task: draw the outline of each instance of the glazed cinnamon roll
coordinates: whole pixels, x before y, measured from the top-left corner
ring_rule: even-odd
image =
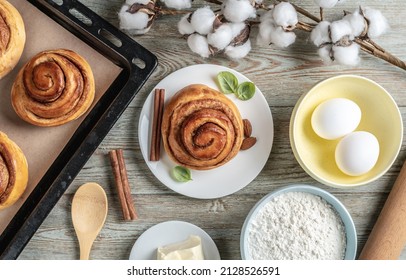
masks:
[[[28,167],[26,159],[21,149],[11,140],[5,134],[0,131],[0,210],[8,207],[14,204],[22,195],[26,188],[28,180]]]
[[[165,150],[171,159],[178,164],[196,170],[206,170],[215,168],[225,164],[237,155],[239,150],[244,136],[242,119],[237,107],[233,102],[221,93],[216,90],[204,85],[198,84],[194,84],[186,87],[177,92],[166,107],[163,115],[161,132]]]
[[[95,88],[93,73],[89,65],[85,59],[71,50],[59,49],[42,52],[33,57],[20,71],[17,76],[12,88],[12,104],[17,114],[24,120],[32,124],[40,126],[55,126],[63,124],[76,119],[85,113],[89,108],[94,100]]]
[[[10,72],[15,66],[18,62],[22,54],[24,48],[26,37],[23,19],[20,14],[15,7],[8,2],[3,0],[0,0],[0,79]]]

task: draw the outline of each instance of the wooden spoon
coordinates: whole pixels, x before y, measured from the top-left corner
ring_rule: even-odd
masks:
[[[78,238],[80,249],[80,260],[88,260],[91,248],[94,241],[104,224],[107,215],[108,207],[106,194],[102,187],[95,183],[86,183],[77,189],[72,202],[72,221]]]

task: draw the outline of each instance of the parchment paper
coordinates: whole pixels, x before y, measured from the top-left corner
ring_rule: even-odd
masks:
[[[70,49],[82,55],[89,63],[94,73],[96,88],[95,104],[118,75],[121,69],[44,14],[25,0],[9,0],[20,12],[24,20],[26,32],[26,45],[22,56],[16,68],[0,81],[0,130],[7,134],[10,139],[17,143],[23,151],[27,159],[29,167],[29,181],[27,189],[19,201],[11,207],[0,211],[0,232],[1,234],[22,204],[66,144],[76,129],[83,120],[84,116],[74,121],[58,127],[45,128],[34,126],[23,121],[17,116],[12,107],[10,97],[11,86],[19,70],[30,58],[39,52],[44,50],[61,48]]]

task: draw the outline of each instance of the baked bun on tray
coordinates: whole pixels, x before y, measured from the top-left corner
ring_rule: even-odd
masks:
[[[95,84],[92,70],[89,64],[82,56],[71,50],[61,49],[44,51],[31,58],[29,62],[20,70],[14,82],[11,94],[12,104],[15,111],[20,118],[32,124],[39,126],[54,126],[61,125],[76,119],[83,115],[91,106],[93,102],[95,94]]]
[[[0,210],[8,207],[14,204],[21,196],[24,192],[26,188],[28,180],[28,167],[26,159],[22,151],[13,141],[8,138],[6,134],[0,131]]]
[[[8,2],[3,0],[0,0],[0,79],[9,73],[16,65],[20,59],[25,45],[26,37],[24,23],[22,18],[20,14],[16,8]]]

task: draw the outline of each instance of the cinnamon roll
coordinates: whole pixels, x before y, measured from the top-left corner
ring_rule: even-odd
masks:
[[[85,113],[90,107],[94,99],[95,91],[94,77],[91,68],[85,59],[78,54],[70,50],[59,49],[57,50],[43,51],[35,56],[21,69],[16,78],[13,85],[11,94],[13,107],[19,117],[32,124],[40,126],[54,126],[61,125],[76,119]]]
[[[0,210],[8,207],[14,204],[22,195],[26,188],[28,180],[28,167],[26,159],[21,149],[11,140],[5,134],[0,131]]]
[[[0,0],[0,79],[2,78],[12,70],[18,62],[22,54],[25,44],[26,37],[24,23],[22,18],[20,14],[15,7],[8,2],[3,0]]]
[[[215,168],[225,164],[237,155],[241,145],[244,135],[243,124],[241,116],[238,109],[234,103],[224,95],[216,90],[201,84],[194,84],[186,87],[177,92],[166,107],[163,115],[161,132],[165,150],[171,159],[178,164],[196,170],[206,170]]]

